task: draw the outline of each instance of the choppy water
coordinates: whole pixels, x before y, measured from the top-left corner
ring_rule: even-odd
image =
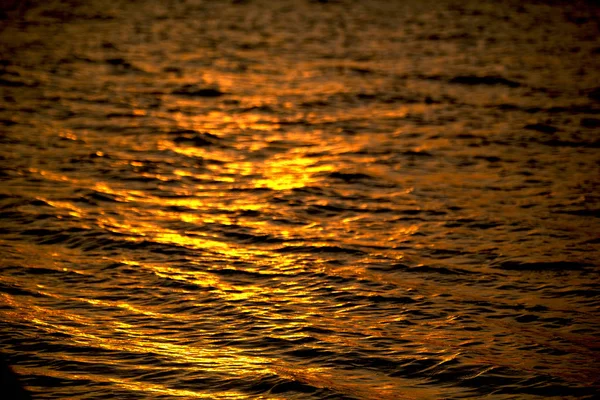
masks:
[[[37,399],[192,399],[351,399],[526,398],[592,398],[600,392],[599,248],[600,172],[600,11],[592,2],[392,1],[126,1],[74,1],[6,4],[0,34],[0,258],[0,347]]]

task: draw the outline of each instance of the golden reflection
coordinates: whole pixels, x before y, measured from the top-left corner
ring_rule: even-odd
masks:
[[[141,354],[146,354],[150,351],[154,353],[169,357],[174,357],[183,363],[192,363],[201,366],[204,371],[213,371],[226,374],[244,375],[264,371],[270,360],[260,356],[248,356],[241,350],[234,347],[219,345],[213,345],[209,341],[200,339],[198,345],[182,345],[177,338],[162,337],[158,339],[152,333],[152,329],[125,324],[118,317],[105,320],[100,325],[96,320],[78,313],[64,310],[53,310],[43,307],[37,306],[30,301],[23,304],[19,313],[11,313],[17,320],[26,319],[35,323],[43,330],[65,333],[77,344],[110,350],[125,351]],[[158,320],[170,319],[186,321],[195,320],[195,316],[182,316],[178,314],[156,313],[143,308],[124,303],[97,300],[96,304],[104,307],[119,308],[131,313],[154,318]],[[106,336],[106,329],[126,331],[127,336]],[[65,324],[65,319],[71,323]],[[155,333],[161,333],[158,328]],[[86,299],[79,298],[80,302]],[[63,354],[67,357],[68,353]]]
[[[205,158],[216,159],[226,164],[220,165],[209,165],[205,167],[214,173],[195,173],[179,170],[174,173],[179,176],[189,176],[209,182],[224,182],[245,184],[248,177],[257,177],[250,180],[255,188],[269,188],[275,190],[287,190],[307,186],[315,182],[315,174],[336,170],[333,165],[317,165],[317,161],[313,158],[303,156],[303,154],[294,153],[283,156],[277,156],[262,163],[251,161],[244,162],[234,161],[232,157],[225,152],[196,147],[187,147],[177,146],[168,141],[161,142],[161,148],[167,148],[173,151],[191,158]],[[250,148],[250,152],[259,150]]]
[[[339,393],[349,394],[353,397],[364,399],[399,400],[408,400],[439,397],[439,388],[428,388],[418,384],[426,382],[417,380],[395,376],[391,377],[385,374],[372,371],[367,375],[358,370],[326,368],[311,368],[296,364],[288,365],[278,362],[271,367],[279,376],[304,383],[319,388],[329,388]],[[398,393],[399,384],[402,388],[402,393]],[[460,393],[461,389],[455,388],[455,393]]]
[[[331,165],[315,165],[315,160],[311,158],[299,156],[291,159],[277,159],[267,162],[264,169],[264,178],[255,180],[254,182],[256,187],[266,187],[275,190],[286,190],[308,186],[315,182],[314,175],[318,173],[333,171],[334,167]]]
[[[118,388],[146,395],[148,393],[152,393],[173,398],[217,399],[230,400],[239,400],[248,398],[247,394],[231,390],[220,390],[218,395],[197,392],[190,390],[172,388],[165,385],[138,381],[133,378],[120,378],[108,377],[99,374],[71,373],[64,372],[48,368],[39,368],[19,367],[15,369],[22,375],[40,375],[63,380],[71,380],[92,381],[102,383],[110,383]],[[161,368],[139,365],[135,368],[140,371],[148,370],[148,372],[163,371]],[[75,357],[60,357],[65,361],[70,361],[75,359]],[[83,359],[84,363],[88,359]]]
[[[124,202],[137,200],[141,197],[145,197],[146,195],[143,191],[126,189],[115,189],[106,182],[100,182],[90,179],[80,179],[71,177],[48,170],[43,170],[35,168],[30,168],[29,172],[40,175],[47,179],[57,182],[68,182],[77,188],[87,188],[105,194],[113,195],[119,200]],[[40,199],[47,202],[53,202],[56,206],[69,209],[82,215],[83,210],[67,202],[60,202],[38,197]]]
[[[79,139],[77,135],[73,132],[69,130],[61,130],[59,133],[59,137],[70,140],[75,141]]]
[[[53,181],[60,182],[67,182],[72,180],[68,177],[68,176],[56,173],[52,171],[46,170],[42,170],[35,168],[31,168],[30,167],[29,172],[36,174],[38,174],[43,177]]]
[[[218,160],[222,162],[233,162],[235,159],[234,155],[222,150],[208,149],[202,147],[184,146],[177,145],[171,141],[167,140],[159,140],[157,146],[159,150],[169,150],[187,157],[201,159],[205,158]],[[224,177],[214,176],[213,174],[212,178],[217,180]]]
[[[120,200],[124,202],[132,201],[136,201],[140,198],[147,196],[143,191],[138,190],[134,190],[126,189],[128,190],[120,189],[115,189],[110,186],[105,182],[94,182],[93,189],[101,193],[117,196],[116,197]]]
[[[76,206],[69,202],[65,201],[54,201],[42,198],[39,198],[53,207],[60,209],[64,209],[68,210],[68,214],[75,217],[81,217],[87,213],[81,208]]]
[[[218,278],[217,274],[212,274],[208,272],[198,271],[183,271],[180,269],[168,267],[158,264],[148,265],[150,264],[137,264],[140,266],[151,271],[157,276],[197,285],[200,287],[208,287],[214,289],[217,294],[226,301],[236,301],[243,300],[257,296],[264,297],[265,293],[265,289],[251,284],[243,285],[235,285]],[[131,307],[127,305],[122,307]]]
[[[265,115],[248,113],[248,114],[237,115],[235,120],[239,128],[244,130],[249,129],[259,131],[270,131],[279,128],[278,121],[279,123],[279,118]]]
[[[227,256],[233,259],[246,259],[250,256],[269,255],[269,252],[255,249],[247,249],[224,242],[213,240],[207,237],[192,237],[184,235],[174,231],[163,231],[152,233],[152,240],[159,243],[168,244],[186,247],[194,249],[200,249],[207,250]]]

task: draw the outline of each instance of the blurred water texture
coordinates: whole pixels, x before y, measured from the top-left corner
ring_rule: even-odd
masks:
[[[285,399],[594,398],[600,389],[599,251],[600,235],[600,115],[600,8],[590,1],[327,1],[71,0],[3,2],[0,38],[0,347],[37,399],[173,399]]]

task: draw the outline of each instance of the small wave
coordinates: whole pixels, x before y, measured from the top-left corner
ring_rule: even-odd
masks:
[[[83,202],[92,205],[97,205],[101,202],[118,203],[123,201],[121,197],[117,195],[101,192],[93,190],[85,189],[77,192],[79,195],[79,197],[75,198],[74,201]]]
[[[209,87],[201,87],[192,84],[188,84],[172,91],[173,94],[177,95],[190,97],[211,98],[219,97],[224,95],[226,93],[217,88]]]
[[[307,253],[311,254],[332,253],[344,254],[353,255],[361,255],[366,254],[362,251],[357,249],[353,249],[345,248],[337,246],[295,246],[290,245],[275,250],[280,253]]]
[[[278,243],[282,243],[286,241],[285,239],[277,238],[271,235],[266,234],[260,235],[253,234],[249,233],[235,232],[227,232],[222,234],[224,237],[232,239],[240,243],[252,243],[257,244]]]
[[[26,83],[19,80],[8,79],[0,78],[0,86],[15,88],[19,88],[27,86],[31,86]]]
[[[216,275],[222,276],[233,277],[239,277],[250,280],[254,282],[258,282],[266,278],[281,277],[286,275],[275,272],[257,272],[239,269],[227,268],[223,268],[221,269],[211,269],[210,272]]]
[[[535,124],[529,124],[524,126],[524,129],[537,131],[543,133],[552,134],[558,132],[558,128],[555,127],[547,124],[537,123]]]
[[[519,82],[514,81],[498,76],[487,76],[465,75],[462,75],[451,78],[448,83],[467,85],[473,86],[476,85],[496,85],[505,86],[515,88],[522,86]]]
[[[387,265],[375,265],[369,266],[369,269],[376,271],[387,272],[397,272],[422,273],[429,274],[431,273],[443,275],[469,275],[474,274],[474,272],[467,270],[454,267],[450,268],[439,266],[430,266],[424,265],[414,266],[410,266],[400,263],[395,264]]]
[[[562,147],[583,148],[589,149],[594,148],[600,148],[600,140],[594,141],[576,141],[572,140],[550,139],[552,140],[543,141],[539,142],[542,144],[553,147]]]
[[[493,265],[497,268],[515,271],[582,271],[592,266],[587,263],[568,261],[533,262],[505,261]]]
[[[557,212],[565,214],[575,215],[578,216],[591,217],[600,218],[600,209],[561,209],[563,210],[558,210]]]
[[[597,88],[590,89],[586,91],[589,98],[597,102],[600,102],[600,87],[595,87]]]
[[[183,144],[192,145],[198,147],[202,147],[214,145],[220,143],[220,138],[213,134],[206,132],[199,132],[192,130],[177,130],[169,133],[176,136],[172,139],[174,143],[179,144]]]
[[[235,384],[239,386],[241,384],[244,391],[254,394],[265,394],[276,395],[297,393],[308,394],[317,392],[319,388],[297,380],[285,378],[275,375],[269,375],[258,379],[258,380],[247,382],[236,382]]]
[[[356,294],[350,294],[344,293],[335,296],[335,300],[346,302],[352,304],[360,303],[364,303],[375,306],[379,305],[383,303],[396,304],[413,304],[419,302],[413,298],[409,296],[400,296],[378,295],[372,295],[368,296]]]
[[[580,122],[580,126],[585,128],[594,129],[600,128],[600,119],[596,118],[582,118]]]
[[[30,290],[19,286],[14,284],[8,283],[0,282],[0,292],[2,292],[10,295],[19,296],[43,297],[44,295],[36,291]]]
[[[348,183],[364,182],[362,181],[373,179],[373,177],[369,175],[362,173],[357,173],[337,172],[333,172],[328,175],[330,178],[337,179],[341,180]]]

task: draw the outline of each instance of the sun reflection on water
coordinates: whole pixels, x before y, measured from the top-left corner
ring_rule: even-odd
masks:
[[[578,6],[524,4],[517,12],[500,3],[481,7],[476,1],[456,7],[445,1],[428,10],[417,2],[292,1],[266,7],[267,2],[137,1],[104,6],[101,2],[20,2],[33,9],[0,28],[1,148],[0,323],[16,336],[0,343],[24,361],[22,373],[49,377],[58,397],[79,391],[79,398],[110,396],[113,389],[139,397],[240,399],[244,398],[335,397],[402,399],[467,397],[477,389],[482,394],[581,393],[597,384],[596,287],[591,284],[597,241],[596,205],[598,79],[595,66],[595,16],[576,17]]]

